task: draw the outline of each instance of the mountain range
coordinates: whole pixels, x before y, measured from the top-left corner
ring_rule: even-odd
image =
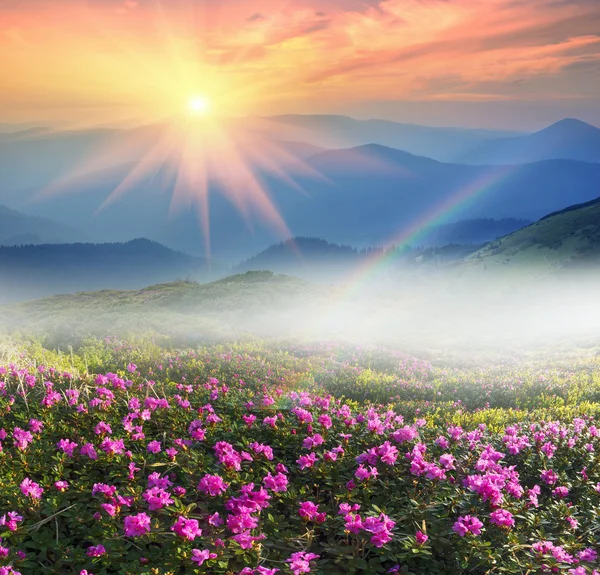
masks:
[[[521,132],[516,132],[423,126],[376,119],[366,120],[359,120],[345,116],[333,115],[281,115],[262,118],[269,123],[264,128],[266,133],[275,135],[283,132],[288,139],[299,140],[330,149],[355,147],[368,144],[377,144],[403,150],[415,155],[425,156],[445,162],[453,162],[463,158],[472,150],[490,141],[498,139],[520,136]]]
[[[589,162],[600,162],[600,129],[576,119],[564,119],[536,133],[522,136],[492,140],[484,143],[477,148],[472,150],[462,158],[465,162],[479,164],[514,164],[556,159],[568,159]]]
[[[536,220],[548,213],[596,198],[600,181],[597,139],[600,129],[575,120],[565,120],[534,134],[522,134],[414,126],[383,121],[360,121],[338,116],[280,116],[271,118],[238,121],[247,131],[246,151],[262,153],[266,159],[277,157],[281,165],[272,168],[248,154],[247,165],[287,225],[287,230],[267,223],[264,212],[250,202],[245,216],[223,194],[222,172],[228,170],[228,156],[207,172],[211,246],[206,246],[197,210],[190,205],[177,212],[169,211],[180,165],[171,158],[147,162],[145,174],[134,180],[128,191],[111,204],[100,210],[107,198],[165,135],[165,126],[155,125],[135,128],[45,132],[0,142],[0,200],[12,209],[83,229],[91,242],[122,242],[144,236],[177,250],[200,256],[210,251],[215,257],[235,263],[289,236],[315,237],[360,248],[401,242],[413,245],[425,239],[428,229],[465,220]],[[329,134],[330,140],[307,137],[309,133]],[[339,149],[323,149],[345,142],[354,147]],[[402,151],[376,140],[405,147]],[[451,158],[462,158],[462,163],[451,163]],[[493,239],[493,228],[484,239]],[[497,165],[503,159],[514,163]]]
[[[46,218],[30,216],[0,205],[0,246],[12,246],[29,244],[82,242],[89,238],[85,233],[76,229],[65,223],[59,223]]]
[[[210,263],[203,259],[190,256],[145,239],[138,239],[123,243],[91,244],[80,243],[60,244],[26,245],[0,248],[0,303],[30,299],[56,294],[107,289],[136,289],[155,283],[170,282],[180,279],[207,280],[221,274],[224,267],[219,268],[219,262]]]
[[[322,179],[296,174],[291,175],[303,192],[272,174],[263,174],[262,178],[273,202],[288,227],[287,235],[319,237],[335,242],[363,247],[393,243],[397,237],[404,237],[407,243],[414,243],[412,235],[436,223],[477,218],[513,218],[535,220],[550,212],[596,198],[600,179],[600,164],[563,160],[546,161],[514,166],[473,166],[447,164],[377,145],[369,145],[354,149],[321,152],[305,161],[308,166],[322,175]],[[35,190],[12,195],[12,206],[35,215],[48,217],[68,225],[75,221],[98,241],[126,241],[132,237],[148,237],[179,250],[199,255],[205,251],[199,218],[195,211],[187,210],[168,216],[172,198],[163,191],[172,189],[175,177],[166,167],[160,167],[135,185],[116,202],[99,211],[100,207],[134,166],[128,165],[71,179],[63,186],[59,195],[44,197],[34,202]],[[211,249],[216,258],[239,260],[281,239],[282,231],[261,223],[262,213],[254,213],[255,229],[250,229],[242,214],[220,193],[220,183],[213,180],[209,193]]]

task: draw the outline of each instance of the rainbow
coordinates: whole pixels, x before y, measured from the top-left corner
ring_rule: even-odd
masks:
[[[371,279],[393,263],[396,256],[394,247],[416,245],[432,228],[445,222],[479,196],[486,193],[492,188],[512,175],[518,166],[499,166],[487,170],[467,185],[445,199],[424,215],[420,217],[384,244],[384,250],[369,258],[350,274],[344,283],[343,295],[348,296],[352,295]]]

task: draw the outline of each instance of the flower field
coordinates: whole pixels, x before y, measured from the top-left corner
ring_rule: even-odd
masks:
[[[168,351],[143,341],[94,340],[65,355],[33,346],[0,365],[0,574],[166,574],[206,573],[242,575],[368,573],[428,574],[517,574],[560,573],[580,575],[600,574],[600,364],[591,352],[550,358],[492,358],[485,364],[448,358],[423,360],[392,350],[331,344],[261,344]]]

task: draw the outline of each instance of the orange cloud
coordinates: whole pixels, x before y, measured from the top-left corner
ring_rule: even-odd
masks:
[[[220,3],[203,0],[101,0],[31,0],[0,5],[0,108],[15,102],[47,99],[80,103],[126,101],[143,103],[153,95],[159,97],[169,80],[179,82],[184,90],[198,82],[217,86],[217,94],[244,94],[245,104],[239,111],[265,113],[280,108],[313,109],[321,103],[403,99],[489,101],[523,97],[523,80],[533,85],[538,77],[551,85],[537,94],[541,100],[555,93],[576,98],[586,95],[600,97],[600,87],[594,88],[577,66],[600,63],[600,13],[597,0],[350,0],[232,0]]]

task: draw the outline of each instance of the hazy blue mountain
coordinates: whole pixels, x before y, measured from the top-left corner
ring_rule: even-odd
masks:
[[[39,128],[39,124],[28,122],[14,123],[0,122],[0,134],[9,134],[31,129]]]
[[[18,245],[48,243],[64,243],[79,242],[91,239],[88,235],[64,223],[60,223],[45,218],[30,216],[0,205],[0,245]]]
[[[170,162],[177,161],[177,152],[172,148],[189,134],[167,124],[152,124],[131,128],[104,128],[51,131],[37,128],[13,133],[0,134],[0,194],[0,201],[4,202],[7,195],[18,195],[33,188],[51,193],[57,183],[86,174],[115,168],[128,163],[135,163],[152,156],[158,145],[166,157],[171,153]],[[256,133],[249,131],[239,138],[250,152],[261,153],[261,147],[269,146],[262,154],[268,158],[276,153],[281,167],[286,168],[297,160],[303,160],[323,150],[320,146],[291,139],[259,139],[260,131],[257,127]],[[202,144],[196,141],[200,154]]]
[[[5,194],[17,194],[26,189],[31,188],[45,189],[58,180],[68,177],[112,167],[119,164],[138,161],[154,147],[163,130],[154,126],[146,126],[129,130],[102,128],[95,129],[54,131],[38,134],[32,134],[28,137],[5,137],[0,142],[0,190]]]
[[[320,191],[319,202],[327,208],[314,214],[309,226],[337,232],[336,236],[326,235],[327,239],[350,244],[352,235],[358,240],[367,235],[371,246],[395,233],[402,235],[402,228],[407,225],[420,229],[418,225],[431,224],[438,218],[451,213],[454,220],[480,218],[514,218],[535,220],[550,212],[570,204],[589,200],[595,197],[600,183],[600,166],[596,164],[562,160],[549,161],[513,166],[471,166],[442,163],[380,146],[372,145],[353,149],[324,152],[310,159],[309,163],[333,181],[335,185],[316,184],[311,187]],[[302,233],[323,236],[311,229]],[[330,214],[336,210],[336,221],[330,221]]]
[[[62,293],[71,293],[88,290],[115,289],[136,289],[150,284],[185,279],[208,279],[218,272],[218,264],[209,265],[206,260],[190,256],[145,239],[138,239],[123,243],[89,244],[82,243],[29,245],[13,247],[0,246],[0,301],[4,303]]]
[[[498,220],[491,218],[478,218],[453,222],[433,227],[425,230],[418,240],[419,245],[428,247],[441,246],[452,244],[466,245],[475,244],[483,244],[514,232],[532,223],[529,219],[504,218]]]
[[[564,119],[536,133],[512,138],[499,139],[487,142],[462,155],[460,159],[466,163],[479,164],[513,164],[555,159],[568,159],[591,162],[600,162],[600,129],[576,119]]]
[[[42,127],[31,127],[33,128],[24,129],[13,132],[2,132],[0,129],[0,142],[7,142],[24,139],[28,139],[36,137],[45,135],[51,133],[50,129]]]
[[[600,183],[600,164],[563,160],[553,160],[513,166],[474,166],[448,164],[378,145],[367,145],[356,148],[321,152],[306,160],[307,167],[322,176],[313,178],[301,170],[288,175],[303,191],[272,173],[258,173],[271,199],[287,224],[287,229],[277,229],[267,225],[256,209],[250,208],[251,226],[221,192],[220,185],[212,173],[209,178],[209,191],[211,252],[218,258],[238,261],[290,236],[318,237],[337,243],[363,247],[393,243],[399,238],[411,245],[415,233],[451,215],[454,221],[479,218],[536,220],[546,214],[597,197]],[[66,223],[74,222],[101,241],[123,241],[136,237],[148,237],[180,250],[200,255],[206,252],[198,212],[186,206],[168,216],[177,171],[170,165],[158,165],[117,201],[98,211],[105,200],[135,166],[131,164],[71,179],[58,194],[32,201],[38,191],[35,187],[11,196],[11,206]]]
[[[233,273],[252,271],[268,270],[276,273],[292,275],[303,278],[321,281],[334,281],[341,278],[359,265],[364,259],[382,251],[381,249],[371,249],[359,250],[347,245],[338,245],[318,238],[296,237],[274,244],[252,257],[235,266],[232,270]]]
[[[276,145],[292,156],[304,160],[309,158],[326,150],[322,147],[321,147],[303,142],[289,141],[279,140]]]
[[[438,247],[391,246],[387,248],[373,248],[357,249],[347,245],[340,245],[317,238],[297,237],[274,244],[252,257],[233,267],[231,273],[254,272],[266,270],[276,273],[290,275],[313,281],[330,283],[335,282],[345,283],[372,262],[384,257],[393,270],[403,274],[408,271],[412,274],[418,271],[420,275],[430,273],[443,264],[459,261],[480,248],[481,244],[464,245],[450,244]]]
[[[272,130],[288,130],[289,137],[327,148],[339,148],[354,147],[373,143],[404,150],[413,154],[425,156],[444,161],[455,161],[469,151],[486,142],[521,135],[516,132],[434,127],[401,123],[384,120],[357,120],[346,116],[334,115],[280,115],[267,118],[273,123]]]

